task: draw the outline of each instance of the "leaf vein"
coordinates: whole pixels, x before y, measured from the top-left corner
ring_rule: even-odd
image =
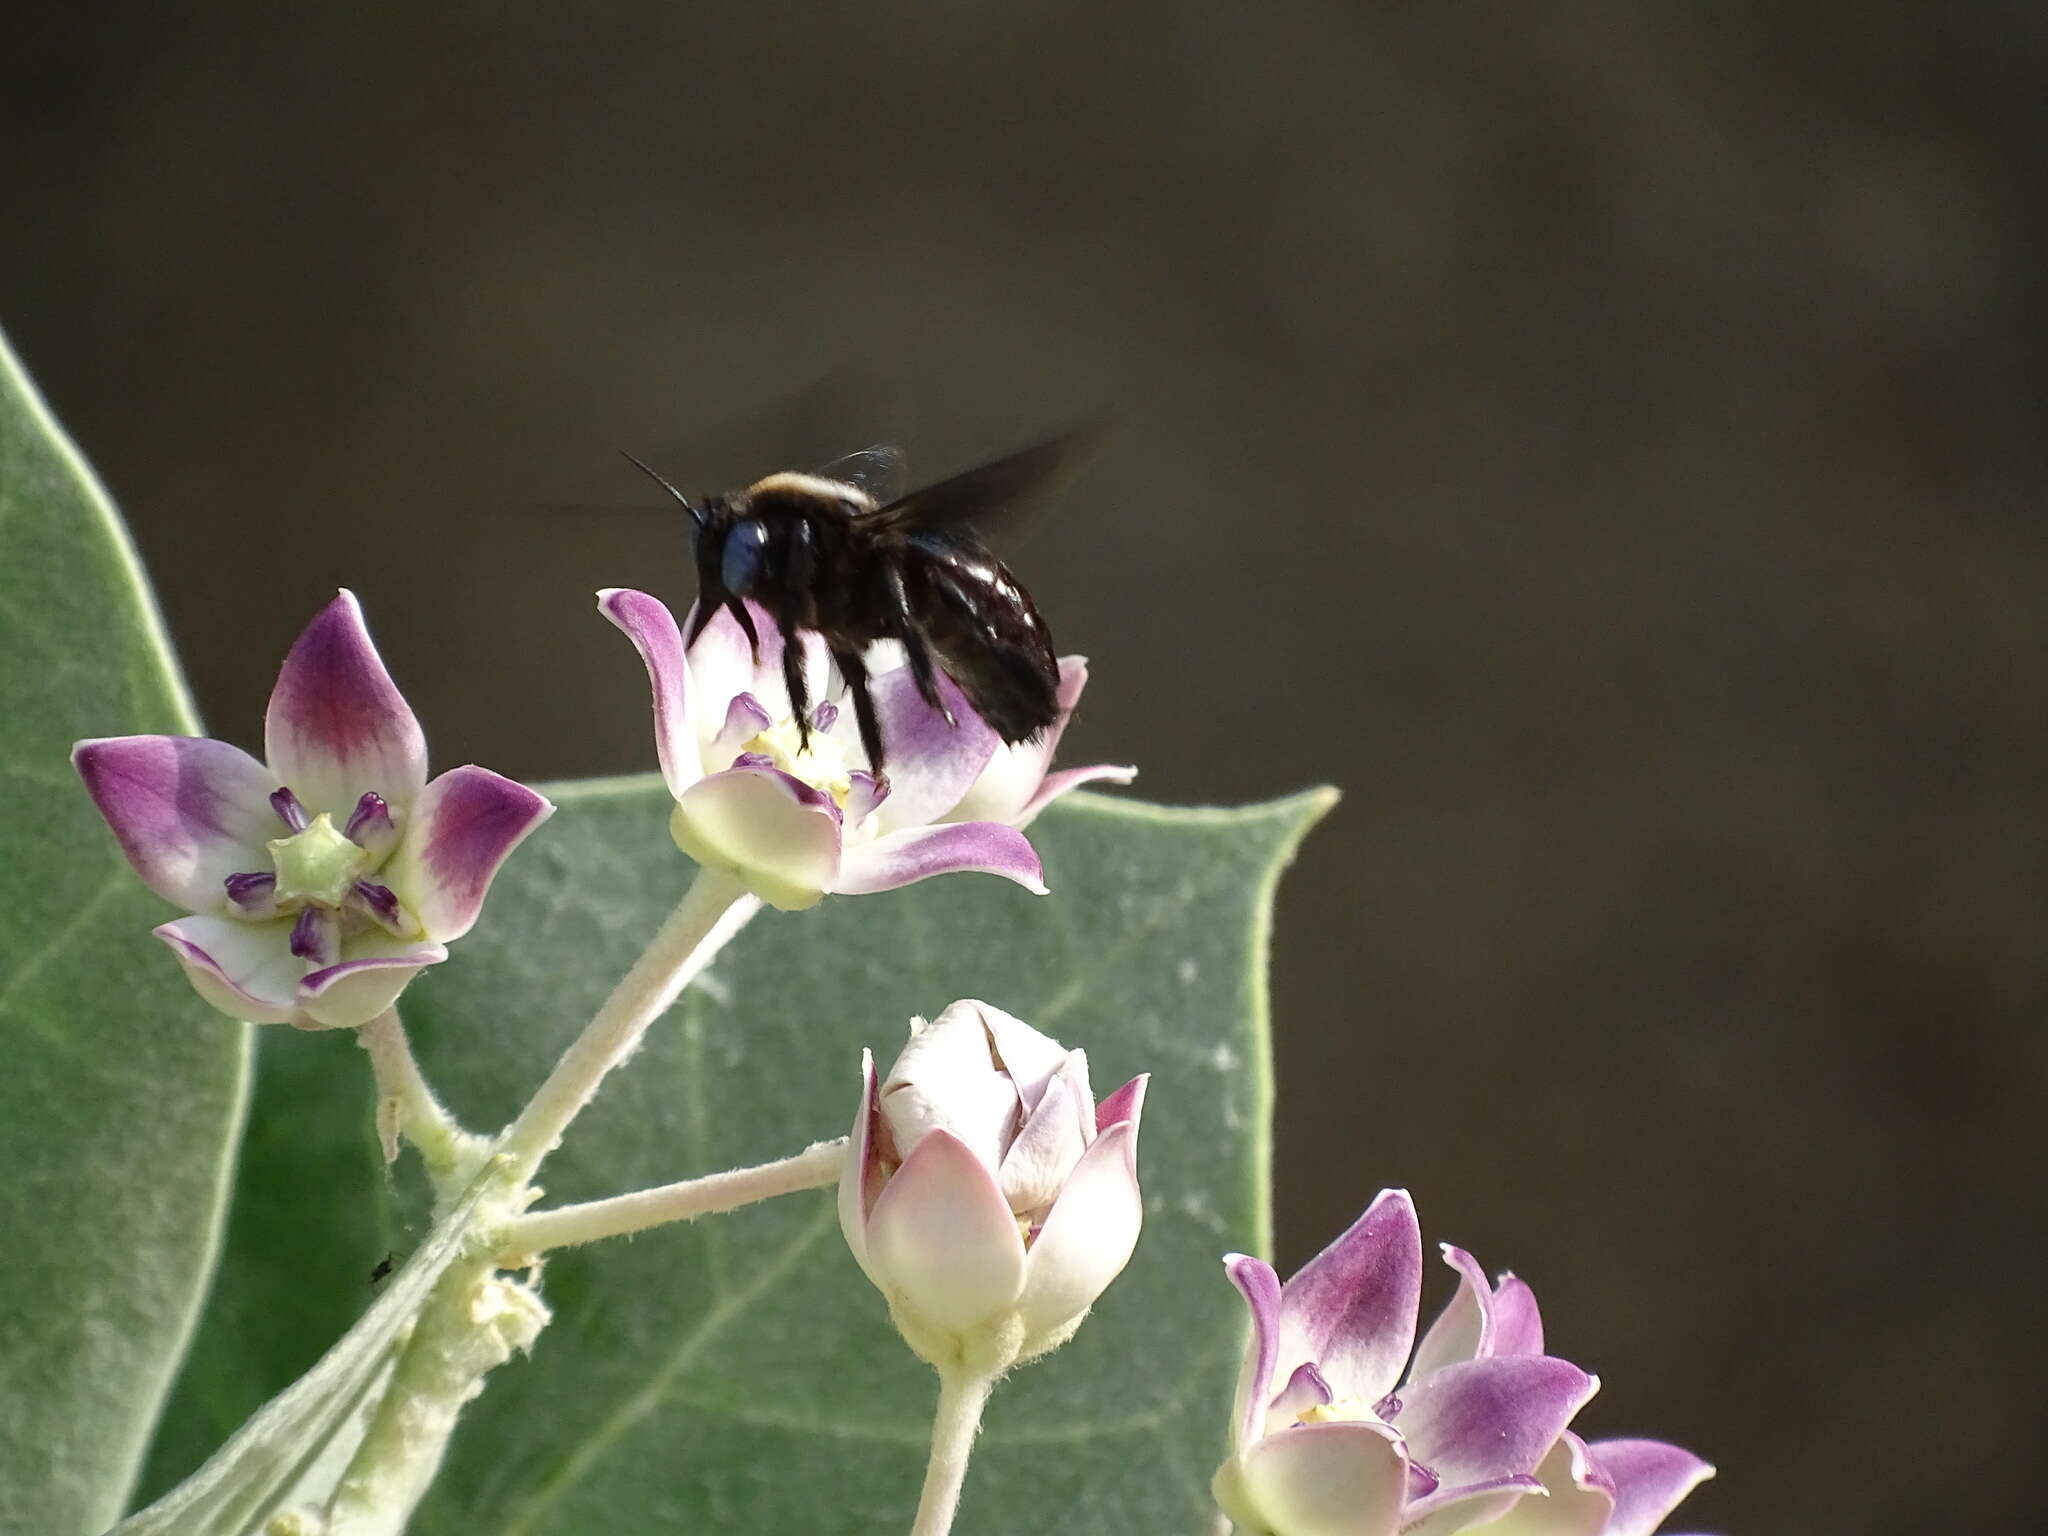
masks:
[[[672,1384],[723,1331],[783,1279],[836,1221],[836,1206],[824,1206],[780,1251],[760,1265],[746,1284],[724,1296],[711,1307],[642,1388],[619,1405],[566,1459],[559,1474],[528,1499],[504,1526],[500,1536],[523,1536],[536,1529],[536,1520],[622,1438],[666,1401]]]

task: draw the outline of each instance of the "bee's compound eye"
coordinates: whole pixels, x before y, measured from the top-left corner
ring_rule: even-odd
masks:
[[[748,518],[734,523],[728,531],[722,549],[721,580],[726,590],[738,596],[750,595],[767,543],[767,530],[759,520]]]

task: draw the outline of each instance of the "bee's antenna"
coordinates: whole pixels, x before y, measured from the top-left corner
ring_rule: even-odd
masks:
[[[700,530],[705,524],[705,516],[702,510],[693,504],[670,482],[646,463],[629,451],[620,449],[622,456],[667,491],[686,510]]]

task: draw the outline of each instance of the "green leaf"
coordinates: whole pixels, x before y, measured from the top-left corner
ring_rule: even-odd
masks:
[[[1265,954],[1273,884],[1300,837],[1332,800],[1327,791],[1239,811],[1181,811],[1089,796],[1063,802],[1033,826],[1055,894],[1036,899],[999,880],[959,877],[756,920],[603,1092],[544,1171],[550,1205],[785,1155],[851,1124],[862,1044],[892,1058],[910,1016],[978,995],[1087,1051],[1099,1090],[1152,1071],[1140,1152],[1148,1223],[1134,1260],[1069,1345],[999,1386],[968,1480],[962,1529],[984,1533],[1202,1531],[1242,1346],[1242,1308],[1216,1262],[1225,1250],[1265,1247],[1268,1119]],[[844,1251],[829,1190],[552,1257],[543,1287],[556,1316],[529,1359],[502,1367],[466,1415],[441,1479],[412,1524],[414,1533],[549,1533],[641,1529],[861,1532],[909,1526],[936,1382],[890,1332],[883,1304]],[[667,842],[665,790],[638,779],[552,788],[562,811],[501,875],[480,928],[406,994],[406,1016],[428,1076],[472,1127],[505,1123],[680,895],[693,871]],[[276,1256],[287,1247],[300,1313],[358,1311],[389,1222],[421,1229],[417,1205],[368,1178],[330,1179],[370,1146],[364,1066],[344,1036],[264,1031],[262,1083],[252,1133],[268,1150],[246,1166],[221,1289],[151,1476],[165,1487],[333,1338],[250,1335],[233,1326],[287,1279]]]
[[[212,1267],[247,1087],[247,1031],[201,1004],[149,930],[175,914],[135,879],[66,761],[75,738],[198,729],[130,544],[105,495],[0,340],[0,888],[0,1022],[8,1057],[0,1081],[0,1229],[7,1237],[5,1301],[0,1301],[0,1531],[98,1533],[120,1513],[197,1314]]]

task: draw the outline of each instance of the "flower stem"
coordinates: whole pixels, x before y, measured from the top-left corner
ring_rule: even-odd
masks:
[[[390,1008],[356,1031],[357,1044],[369,1054],[378,1098],[376,1120],[387,1163],[396,1160],[400,1135],[417,1147],[438,1189],[445,1194],[451,1184],[460,1188],[474,1176],[477,1160],[487,1149],[487,1142],[465,1131],[437,1098],[420,1071],[396,1008]]]
[[[839,1180],[848,1141],[844,1137],[815,1144],[800,1153],[760,1166],[732,1170],[605,1199],[521,1216],[507,1225],[501,1250],[504,1267],[521,1267],[544,1251],[636,1232],[659,1225],[727,1211],[776,1196],[827,1186]]]
[[[974,1438],[978,1432],[982,1411],[996,1378],[992,1375],[955,1370],[940,1372],[940,1390],[933,1423],[930,1454],[926,1476],[911,1536],[947,1536],[957,1509]]]
[[[511,1157],[514,1180],[527,1182],[578,1113],[591,1101],[607,1074],[632,1052],[648,1028],[758,910],[760,903],[732,875],[708,868],[702,869],[679,904],[507,1132],[499,1149]]]
[[[548,1311],[528,1285],[495,1277],[488,1259],[460,1259],[442,1277],[420,1312],[357,1451],[336,1485],[325,1512],[324,1536],[398,1536],[438,1471],[461,1409],[481,1390],[484,1376],[516,1352],[528,1349],[548,1319]]]

